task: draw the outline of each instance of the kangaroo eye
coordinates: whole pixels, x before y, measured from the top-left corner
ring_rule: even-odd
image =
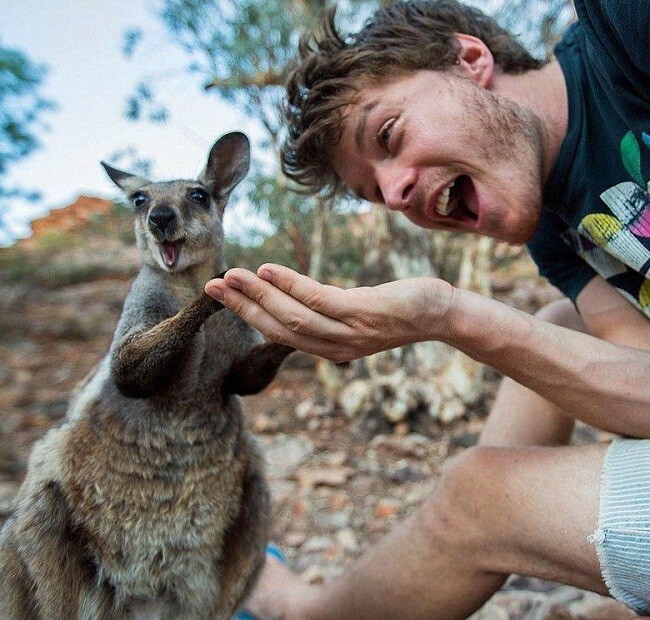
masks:
[[[195,202],[203,206],[207,205],[208,199],[208,195],[206,191],[197,188],[190,191],[190,198]]]
[[[132,199],[134,206],[139,207],[143,205],[148,199],[147,195],[142,192],[136,192],[132,197]]]

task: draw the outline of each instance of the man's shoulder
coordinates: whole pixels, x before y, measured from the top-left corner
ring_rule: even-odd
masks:
[[[579,22],[580,29],[584,31],[585,39],[588,43],[588,52],[594,61],[602,65],[605,71],[617,81],[621,79],[628,81],[633,86],[645,87],[650,79],[650,48],[647,44],[650,34],[650,0],[575,0],[575,7]]]

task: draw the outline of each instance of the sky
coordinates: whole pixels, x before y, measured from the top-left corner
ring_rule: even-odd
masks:
[[[219,136],[228,131],[241,130],[254,137],[256,127],[234,108],[223,103],[214,95],[204,95],[198,78],[184,71],[189,59],[173,45],[154,13],[152,0],[0,0],[0,40],[3,45],[19,48],[33,61],[49,67],[40,92],[58,105],[58,110],[43,117],[49,126],[49,132],[40,134],[41,148],[9,169],[8,184],[41,191],[43,199],[34,203],[15,201],[5,219],[16,237],[29,236],[29,221],[55,208],[71,204],[80,193],[114,199],[118,193],[98,163],[115,153],[133,146],[142,157],[153,160],[153,180],[194,177],[202,169],[210,147]],[[124,117],[125,102],[137,83],[147,76],[156,76],[157,91],[170,110],[170,120],[163,124],[127,121]],[[243,201],[226,212],[226,233],[257,219]],[[124,31],[135,26],[145,31],[145,38],[131,60],[124,58],[122,48]],[[0,244],[7,244],[8,240],[0,238]]]

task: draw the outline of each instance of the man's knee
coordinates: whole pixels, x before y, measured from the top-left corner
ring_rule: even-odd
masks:
[[[482,549],[489,549],[493,533],[498,526],[498,517],[499,507],[494,505],[492,491],[499,482],[499,472],[504,461],[505,451],[499,448],[477,446],[466,450],[449,461],[433,494],[423,505],[420,515],[426,528],[429,539],[436,541],[438,547],[447,550],[454,555],[464,550],[479,554]]]

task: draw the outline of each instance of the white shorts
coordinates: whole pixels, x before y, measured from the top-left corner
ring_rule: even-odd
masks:
[[[650,614],[650,440],[616,438],[606,452],[602,476],[598,528],[589,539],[596,547],[604,580],[612,596],[641,615]]]

